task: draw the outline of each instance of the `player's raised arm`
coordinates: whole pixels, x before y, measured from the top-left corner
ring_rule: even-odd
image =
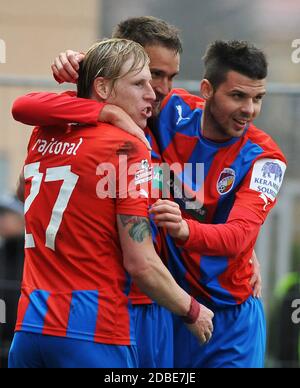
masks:
[[[12,114],[15,120],[27,125],[38,126],[43,126],[66,125],[70,123],[74,123],[96,125],[99,121],[109,123],[122,129],[138,138],[151,150],[151,147],[143,132],[126,112],[122,109],[115,105],[102,103],[94,100],[77,97],[75,92],[68,92],[60,94],[43,92],[38,93],[32,93],[19,97],[14,103],[12,109]]]
[[[103,103],[94,100],[90,100],[81,98],[77,98],[75,92],[68,92],[60,94],[43,92],[38,93],[32,93],[19,97],[14,103],[12,109],[12,114],[15,120],[23,123],[27,125],[40,126],[44,126],[63,125],[71,123],[76,123],[96,125],[104,105]]]

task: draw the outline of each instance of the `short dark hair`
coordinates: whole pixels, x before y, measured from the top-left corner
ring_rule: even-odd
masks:
[[[130,18],[119,23],[115,28],[113,32],[113,38],[126,39],[132,40],[140,44],[144,47],[146,46],[159,45],[163,46],[176,52],[181,54],[183,50],[181,41],[179,35],[179,30],[174,26],[160,19],[150,16],[138,17]]]
[[[246,41],[239,41],[237,40],[227,41],[218,40],[209,45],[204,57],[203,57],[205,68],[204,78],[208,79],[214,88],[215,89],[226,80],[227,73],[232,70],[242,74],[252,79],[258,80],[266,78],[267,75],[268,65],[266,57],[263,51]]]

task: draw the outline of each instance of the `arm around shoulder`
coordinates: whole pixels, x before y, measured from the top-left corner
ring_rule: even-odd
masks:
[[[75,123],[97,125],[99,116],[104,104],[90,99],[77,98],[76,92],[66,92],[61,94],[42,92],[40,93],[32,93],[19,97],[14,103],[12,109],[12,114],[15,120],[27,125],[36,126],[44,126],[63,125],[71,123]]]

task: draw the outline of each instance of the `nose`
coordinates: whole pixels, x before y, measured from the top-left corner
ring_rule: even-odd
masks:
[[[152,87],[149,82],[149,84],[147,86],[147,90],[145,94],[145,99],[147,100],[154,101],[156,100],[156,96],[154,91]]]
[[[241,110],[244,115],[248,117],[253,117],[255,110],[254,103],[252,99],[247,99],[244,103]]]
[[[165,78],[162,78],[158,84],[157,84],[155,89],[161,94],[165,96],[169,93],[172,88],[172,84],[167,77],[163,77]]]

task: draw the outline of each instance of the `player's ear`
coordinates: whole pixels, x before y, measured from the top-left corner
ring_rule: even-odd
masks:
[[[213,86],[212,85],[209,80],[205,79],[204,78],[201,82],[200,86],[200,90],[201,94],[202,95],[204,99],[208,99],[212,97],[214,92]]]
[[[103,77],[97,77],[94,81],[93,85],[94,93],[103,100],[105,100],[109,97],[110,93],[111,92],[110,81]]]

